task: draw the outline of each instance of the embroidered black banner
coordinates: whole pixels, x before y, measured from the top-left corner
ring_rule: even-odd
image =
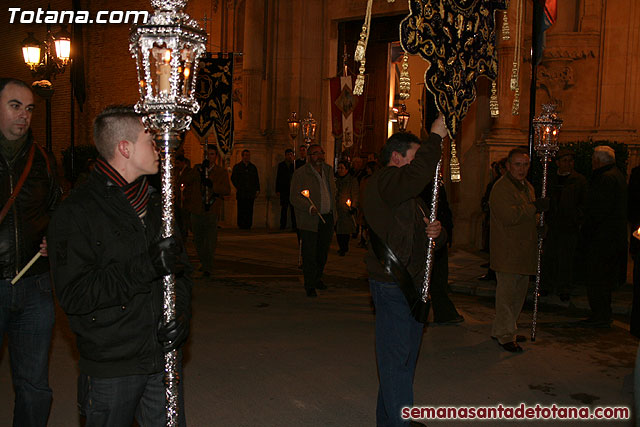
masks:
[[[495,11],[506,9],[508,0],[409,0],[410,14],[400,23],[400,39],[403,47],[409,54],[418,54],[431,64],[425,75],[425,85],[434,96],[439,110],[445,115],[446,123],[450,136],[454,137],[471,104],[475,101],[476,95],[475,83],[478,76],[483,75],[494,81],[497,76],[497,58],[495,50]]]
[[[229,154],[233,146],[233,131],[234,125],[232,101],[233,61],[233,56],[229,54],[229,58],[221,58],[208,56],[201,59],[197,77],[196,98],[200,105],[200,111],[193,117],[192,128],[202,142],[208,135],[214,129],[220,151],[225,154]]]

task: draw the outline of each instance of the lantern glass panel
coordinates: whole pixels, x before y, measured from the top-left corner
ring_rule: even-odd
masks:
[[[22,48],[24,60],[27,65],[32,68],[36,67],[40,62],[40,47],[36,46],[26,46]]]
[[[152,60],[150,61],[151,69],[151,76],[153,80],[154,95],[168,97],[171,89],[171,57],[172,53],[170,49],[163,47],[154,46],[152,49]]]

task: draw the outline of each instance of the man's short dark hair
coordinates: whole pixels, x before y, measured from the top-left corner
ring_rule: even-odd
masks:
[[[529,150],[523,147],[516,147],[509,151],[507,158],[507,162],[511,163],[512,158],[516,155],[520,154],[525,155],[529,157]]]
[[[207,144],[207,150],[213,150],[217,152],[217,146],[214,144]]]
[[[244,149],[241,153],[241,155],[244,155],[246,153],[250,153],[250,150],[246,149]]]
[[[140,121],[140,117],[135,111],[132,105],[114,105],[106,108],[95,118],[93,126],[94,140],[97,150],[104,159],[109,160],[113,159],[115,152],[115,148],[120,141],[125,140],[133,142],[137,140],[139,134],[144,128]]]
[[[293,153],[293,150],[288,148],[288,149],[285,150],[285,155],[290,154],[288,153]]]
[[[13,78],[0,78],[0,94],[8,84],[13,84],[18,86],[23,87],[31,91],[32,89],[27,83],[21,80]]]
[[[408,149],[414,144],[420,145],[421,141],[417,136],[409,132],[398,132],[389,137],[386,143],[383,147],[380,153],[380,162],[383,166],[387,166],[389,164],[393,152],[398,152],[401,156],[405,157]]]

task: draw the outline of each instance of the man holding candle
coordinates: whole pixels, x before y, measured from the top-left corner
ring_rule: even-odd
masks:
[[[10,283],[29,263],[37,253],[47,256],[47,246],[44,238],[50,217],[60,198],[61,192],[56,180],[54,159],[34,143],[30,128],[30,123],[35,105],[32,90],[24,81],[4,77],[0,81],[0,190],[0,279],[0,348],[6,332],[8,336],[8,347],[15,398],[13,426],[46,426],[52,399],[52,391],[48,383],[48,356],[54,319],[54,306],[47,258],[40,257],[14,285]]]
[[[324,151],[320,145],[314,144],[309,147],[308,153],[309,159],[305,165],[295,171],[292,177],[290,192],[290,201],[295,211],[296,220],[302,243],[302,252],[304,283],[307,297],[317,297],[316,289],[327,289],[322,280],[324,268],[333,234],[336,190],[332,169],[324,160]]]
[[[172,237],[162,238],[163,228],[161,194],[148,184],[146,176],[158,172],[159,160],[152,134],[146,131],[139,117],[131,107],[108,107],[94,121],[94,140],[100,156],[88,180],[63,201],[53,217],[49,229],[50,258],[56,294],[76,336],[79,353],[78,406],[88,426],[130,426],[135,418],[140,426],[166,426],[164,371],[165,353],[181,348],[188,336],[191,311],[191,281],[185,273],[189,265],[186,254],[177,240]],[[163,276],[175,274],[175,318],[166,324],[163,318]],[[186,426],[180,381],[178,387],[178,425]],[[180,378],[181,354],[179,350],[177,367]]]
[[[434,177],[436,166],[440,158],[442,138],[448,134],[441,114],[433,123],[429,139],[423,143],[414,134],[403,132],[394,134],[387,141],[380,155],[380,161],[384,166],[369,178],[363,195],[363,207],[365,219],[370,228],[369,249],[365,259],[369,276],[370,288],[376,311],[376,350],[379,378],[379,385],[376,416],[378,426],[392,426],[409,425],[409,420],[401,420],[401,408],[413,406],[413,380],[424,324],[414,318],[403,290],[411,287],[417,289],[422,287],[426,263],[426,246],[429,238],[435,239],[436,248],[446,245],[446,234],[442,230],[439,220],[429,223],[427,206],[420,197],[422,190]]]

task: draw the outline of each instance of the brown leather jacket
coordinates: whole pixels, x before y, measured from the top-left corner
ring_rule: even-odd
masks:
[[[402,167],[387,166],[373,174],[367,183],[362,203],[365,218],[371,229],[390,247],[402,264],[406,266],[417,287],[422,283],[426,261],[426,246],[427,240],[423,218],[423,210],[427,217],[430,211],[419,196],[426,185],[433,179],[437,163],[441,154],[441,137],[434,133],[420,147],[411,163]],[[386,273],[370,246],[365,261],[370,277],[376,280],[387,282],[395,282],[394,278]],[[440,246],[446,242],[446,233],[441,233],[435,245]]]

